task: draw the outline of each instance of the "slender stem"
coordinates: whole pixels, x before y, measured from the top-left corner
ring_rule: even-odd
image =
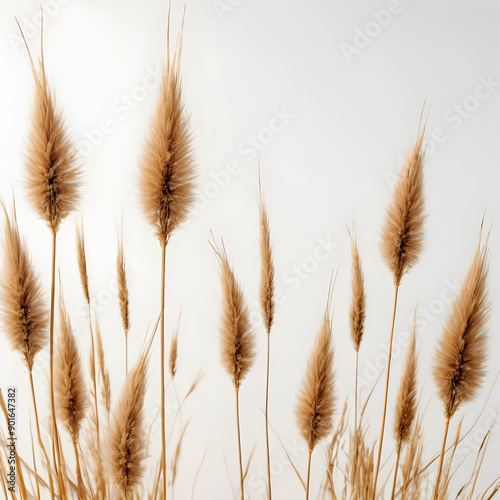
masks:
[[[309,500],[310,479],[311,466],[312,450],[313,449],[309,450],[308,462],[307,471],[306,493],[306,500]]]
[[[376,490],[382,450],[385,426],[389,386],[390,372],[392,353],[392,348],[394,331],[398,296],[399,285],[395,285],[394,302],[391,326],[389,347],[386,374],[385,392],[383,410],[382,421],[379,439],[379,444],[378,451],[373,490],[373,500],[376,498]]]
[[[38,441],[41,450],[44,456],[46,463],[47,470],[49,471],[48,478],[49,476],[49,488],[51,495],[51,499],[54,500],[55,496],[53,483],[52,476],[50,469],[50,461],[42,440],[40,431],[39,420],[34,387],[33,378],[31,370],[29,372],[29,377],[33,404],[37,431]],[[38,483],[38,477],[37,480]]]
[[[128,334],[129,333],[125,332],[125,362],[126,372],[126,376],[128,376]]]
[[[244,500],[244,484],[243,469],[242,460],[241,439],[240,426],[239,403],[239,390],[235,388],[236,402],[236,414],[237,428],[238,444],[239,462],[240,476],[240,480],[241,500]]]
[[[93,374],[92,372],[93,379],[94,399],[94,403],[96,419],[96,426],[97,448],[100,457],[100,432],[99,423],[98,404],[97,389],[96,370],[95,365],[96,355],[94,338],[91,317],[91,312],[90,299],[88,302],[88,310],[89,324],[91,339],[92,359],[93,361],[92,366]]]
[[[166,244],[161,246],[162,255],[161,272],[161,324],[160,328],[161,344],[161,428],[162,450],[162,456],[161,460],[162,468],[162,498],[166,500],[167,496],[167,471],[166,462],[167,458],[166,439],[165,404],[165,333],[165,316],[164,312],[165,304],[165,285],[166,263]]]
[[[84,493],[82,477],[81,472],[79,455],[78,450],[77,439],[73,440],[73,444],[75,455],[76,462],[77,480],[78,489],[79,497],[80,499],[84,498]]]
[[[268,487],[268,496],[269,500],[273,499],[272,498],[271,485],[271,474],[270,457],[269,434],[268,408],[269,400],[269,389],[270,367],[270,331],[268,331],[267,340],[267,362],[266,385],[266,397],[265,408],[266,430],[266,439],[267,461]]]
[[[438,498],[439,488],[442,470],[444,458],[446,444],[447,436],[449,428],[450,420],[448,417],[445,422],[445,426],[443,435],[443,439],[441,448],[440,457],[436,482],[434,493],[434,499],[436,500]]]
[[[55,471],[58,479],[60,490],[59,495],[65,495],[65,488],[64,479],[62,473],[62,465],[61,454],[57,424],[55,409],[54,384],[54,333],[55,299],[55,278],[56,256],[56,238],[57,234],[55,230],[52,230],[52,248],[51,283],[49,336],[50,364],[50,395],[51,415],[53,439],[52,442],[52,448]]]
[[[395,492],[397,480],[397,476],[399,465],[401,451],[402,447],[402,443],[399,443],[398,445],[396,461],[394,476],[392,489],[391,500],[393,500],[395,496]]]
[[[355,422],[355,431],[357,431],[358,425],[357,421],[358,417],[358,368],[359,354],[359,350],[356,350],[355,374],[355,412],[354,416]]]

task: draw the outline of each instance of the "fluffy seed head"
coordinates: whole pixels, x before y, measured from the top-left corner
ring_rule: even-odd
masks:
[[[144,403],[147,386],[147,375],[149,360],[149,356],[143,354],[129,373],[125,382],[117,405],[112,416],[112,422],[108,436],[108,449],[107,466],[111,479],[120,489],[125,499],[133,498],[134,492],[142,480],[145,470],[145,463],[147,444],[147,435],[145,426]]]
[[[420,128],[414,145],[401,168],[398,177],[393,193],[393,198],[386,212],[385,221],[382,233],[381,246],[382,255],[387,265],[393,274],[394,285],[399,286],[402,278],[418,261],[423,248],[425,215],[425,205],[423,172],[425,149],[423,145],[425,126]]]
[[[4,214],[3,268],[0,277],[1,290],[0,295],[1,300],[0,305],[5,333],[11,347],[21,354],[23,361],[31,373],[35,358],[47,343],[48,331],[48,310],[43,289],[39,278],[30,259],[26,243],[20,236],[17,223],[15,208],[12,209],[12,217],[8,216],[3,200],[1,203]]]
[[[357,242],[355,234],[351,238],[351,257],[352,261],[351,268],[351,290],[352,294],[350,314],[350,325],[351,337],[355,351],[359,351],[364,332],[364,328],[366,304],[366,297],[364,285],[364,279]]]
[[[125,265],[125,261],[122,238],[120,238],[118,244],[118,250],[116,268],[117,266],[118,294],[122,324],[125,334],[127,336],[130,329],[129,308],[129,303],[127,282]]]
[[[80,278],[83,292],[87,303],[90,303],[90,299],[88,281],[88,277],[86,261],[85,244],[82,226],[77,223],[76,230],[76,236],[77,256]]]
[[[81,198],[81,173],[77,156],[77,150],[67,131],[61,111],[56,104],[54,96],[49,87],[45,71],[43,55],[43,48],[39,68],[35,67],[28,49],[28,53],[35,84],[31,123],[28,136],[28,149],[26,155],[26,186],[29,198],[37,214],[49,227],[52,231],[57,232],[63,220],[76,208]]]
[[[336,399],[334,389],[335,378],[333,365],[334,351],[332,340],[332,333],[333,329],[329,297],[322,322],[316,337],[314,345],[307,364],[307,368],[298,400],[296,411],[297,424],[301,435],[307,444],[309,451],[313,450],[317,443],[328,435],[333,427],[333,416],[335,409]]]
[[[255,335],[251,327],[249,311],[244,298],[242,289],[237,280],[228,259],[224,244],[220,250],[214,243],[213,247],[220,264],[220,275],[222,291],[222,323],[220,328],[221,348],[221,359],[223,366],[232,379],[235,389],[239,390],[240,385],[254,363],[256,355]]]
[[[187,218],[194,199],[195,179],[195,172],[189,119],[183,102],[179,70],[180,58],[180,46],[178,48],[172,62],[168,61],[162,73],[158,100],[150,122],[149,131],[140,163],[139,185],[142,208],[148,222],[155,230],[155,234],[162,246],[166,245],[170,237]]]
[[[269,223],[266,209],[262,194],[260,190],[259,214],[260,230],[260,256],[261,266],[260,289],[260,303],[266,329],[268,334],[270,334],[274,319],[274,309],[275,305],[274,294],[274,287],[275,271],[272,256],[272,249],[271,245]],[[259,188],[260,186],[260,178],[259,180]]]
[[[59,307],[59,334],[55,365],[55,371],[54,384],[56,400],[56,408],[58,416],[74,442],[78,440],[81,425],[85,415],[88,403],[83,366],[67,312],[61,295]]]
[[[433,373],[439,396],[444,407],[445,418],[451,419],[462,403],[472,400],[476,395],[482,384],[485,375],[488,344],[488,336],[487,323],[490,315],[491,303],[488,296],[487,279],[489,264],[487,244],[481,246],[480,242],[470,263],[459,292],[452,304],[439,341],[435,358]]]
[[[417,362],[415,334],[416,325],[414,316],[413,321],[411,335],[407,349],[405,363],[401,377],[399,391],[397,397],[395,410],[394,435],[398,449],[410,440],[411,428],[417,412]]]

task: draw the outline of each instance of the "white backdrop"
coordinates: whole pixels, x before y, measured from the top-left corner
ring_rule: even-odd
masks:
[[[347,229],[355,210],[368,296],[366,335],[361,349],[360,378],[365,397],[384,365],[392,305],[392,279],[377,250],[383,216],[398,165],[414,139],[424,99],[430,105],[426,183],[428,217],[426,248],[421,261],[402,284],[396,328],[392,388],[387,429],[391,430],[393,402],[411,317],[418,298],[421,406],[425,409],[426,459],[438,452],[444,422],[430,374],[433,351],[452,298],[475,248],[480,222],[485,209],[488,228],[500,218],[498,183],[500,113],[498,2],[378,0],[374,2],[227,0],[187,0],[182,69],[186,104],[192,115],[200,193],[195,214],[169,245],[167,271],[167,333],[173,329],[181,308],[177,393],[181,398],[200,369],[205,377],[182,414],[184,422],[192,415],[180,461],[176,498],[189,498],[196,471],[207,449],[194,497],[211,500],[230,499],[237,488],[237,455],[232,384],[219,364],[218,333],[220,291],[216,258],[207,242],[211,232],[224,238],[256,320],[260,356],[241,392],[244,454],[247,458],[256,442],[247,489],[250,498],[263,498],[265,470],[264,433],[265,332],[258,318],[258,258],[257,165],[259,156],[270,220],[280,299],[273,332],[270,419],[300,470],[305,473],[307,453],[295,427],[294,408],[306,361],[324,307],[330,272],[340,266],[335,293],[335,341],[339,407],[353,392],[354,357],[348,327],[350,253]],[[137,198],[138,161],[156,95],[159,68],[166,51],[167,1],[45,0],[45,65],[72,135],[79,146],[85,173],[85,200],[82,204],[91,294],[102,331],[115,397],[123,379],[124,344],[116,295],[116,234],[123,211],[125,248],[131,298],[130,358],[138,354],[146,329],[158,315],[160,248],[142,217]],[[27,58],[13,17],[18,16],[34,55],[39,55],[39,1],[4,0],[1,7],[0,193],[9,204],[15,190],[19,222],[46,285],[50,279],[50,235],[29,207],[23,186],[23,163],[33,85]],[[465,430],[485,410],[459,453],[465,461],[452,488],[456,492],[473,467],[475,452],[500,406],[499,387],[484,405],[498,370],[500,320],[495,307],[491,325],[491,352],[488,377],[478,402],[465,406],[452,423],[450,437],[463,414]],[[69,312],[87,361],[89,334],[75,256],[75,216],[61,227],[58,261]],[[26,434],[20,436],[21,449],[29,453],[28,424],[29,394],[23,367],[1,338],[0,343],[0,387],[19,386],[19,409]],[[276,498],[302,498],[300,484],[284,458],[279,440],[272,434],[273,484]],[[495,306],[500,296],[499,231],[494,224],[491,236],[491,295]],[[498,475],[500,436],[496,428],[478,486],[485,487]],[[150,372],[146,414],[153,415],[158,407],[159,356],[155,353]],[[48,410],[46,393],[47,355],[39,358],[36,380],[44,414]],[[381,383],[369,408],[372,441],[379,434]],[[324,474],[324,453],[314,454],[312,484],[315,492]],[[183,3],[172,2],[172,32],[176,34],[181,24]],[[151,453],[158,453],[159,426],[153,427]],[[388,431],[383,457],[388,458],[394,444]],[[170,416],[176,411],[175,393],[169,386]]]

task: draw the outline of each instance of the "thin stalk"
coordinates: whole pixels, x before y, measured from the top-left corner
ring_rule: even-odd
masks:
[[[236,412],[237,430],[238,442],[239,462],[240,476],[240,480],[241,500],[244,500],[244,482],[243,469],[242,460],[241,439],[240,426],[239,403],[239,390],[237,389],[235,390],[236,400]]]
[[[55,305],[55,278],[56,256],[56,238],[57,234],[55,230],[52,230],[52,251],[51,274],[51,292],[49,333],[50,369],[50,393],[51,415],[53,436],[52,447],[55,471],[57,475],[60,490],[59,493],[62,498],[66,494],[64,480],[62,473],[62,465],[61,454],[55,409],[54,382],[54,327]]]
[[[167,472],[166,461],[167,459],[165,417],[165,341],[164,337],[165,323],[165,316],[164,312],[165,302],[165,285],[166,263],[166,243],[161,246],[162,255],[161,272],[161,327],[160,325],[161,332],[161,428],[162,450],[161,465],[162,463],[162,498],[166,500],[167,496]]]
[[[439,488],[442,470],[444,458],[446,444],[447,436],[449,428],[450,420],[448,417],[445,422],[445,426],[443,435],[443,439],[441,448],[439,464],[438,469],[438,473],[434,493],[434,497],[433,495],[434,500],[437,500],[439,491]]]
[[[41,450],[43,454],[45,459],[48,472],[49,482],[49,488],[51,495],[51,499],[54,500],[55,496],[53,483],[52,476],[50,469],[50,461],[43,443],[41,436],[40,430],[38,413],[36,400],[33,379],[32,373],[33,372],[29,371],[29,377],[33,404],[37,431],[38,441]],[[38,476],[37,478],[37,484],[38,482]]]
[[[268,331],[267,340],[267,362],[266,385],[266,397],[265,408],[266,430],[266,439],[267,461],[268,487],[268,496],[269,500],[273,499],[272,498],[271,485],[271,476],[270,457],[269,434],[268,412],[269,396],[269,389],[270,367],[270,331]]]
[[[358,370],[359,354],[359,350],[356,350],[355,374],[355,411],[354,415],[355,423],[355,431],[357,431],[358,426],[357,422],[358,416]]]
[[[34,443],[32,430],[31,421],[30,422],[30,434],[32,450],[33,467],[35,480],[36,484],[37,494],[37,498],[41,498],[39,482],[39,477],[37,468],[37,464],[35,452],[35,448]]]
[[[383,411],[382,421],[379,439],[379,444],[378,451],[373,490],[373,500],[376,498],[376,490],[379,471],[383,442],[386,416],[390,374],[390,370],[392,354],[392,348],[394,331],[398,296],[399,285],[395,286],[392,320],[391,324],[390,339],[388,357],[386,375],[385,391]]]
[[[397,476],[399,465],[401,451],[402,447],[402,443],[401,442],[398,446],[396,461],[394,476],[392,490],[391,499],[393,500],[395,496],[395,492],[397,480]]]
[[[311,466],[312,450],[313,449],[309,450],[308,462],[307,471],[306,493],[306,500],[309,500],[310,479]]]
[[[80,462],[78,449],[77,440],[73,440],[73,445],[75,454],[76,464],[77,479],[79,498],[84,498],[84,493],[82,477],[81,472]]]
[[[95,365],[96,355],[94,338],[91,317],[91,310],[90,301],[88,301],[88,311],[89,323],[91,339],[91,346],[93,357],[92,367],[93,373],[94,404],[95,409],[96,421],[96,426],[97,448],[100,457],[100,432],[99,423],[98,404],[97,389],[96,370]]]

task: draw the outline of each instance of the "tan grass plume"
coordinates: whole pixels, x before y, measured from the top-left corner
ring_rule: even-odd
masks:
[[[242,289],[236,278],[225,249],[223,241],[220,249],[214,242],[212,246],[220,263],[220,275],[222,291],[222,323],[220,328],[221,348],[221,358],[222,364],[226,371],[231,377],[237,391],[254,363],[256,355],[256,346],[255,335],[251,326],[249,310],[244,298]]]
[[[72,438],[73,444],[78,441],[80,430],[88,405],[88,398],[82,361],[79,353],[76,339],[73,333],[69,317],[61,294],[59,302],[59,329],[58,342],[55,360],[55,378],[54,383],[57,415]]]
[[[141,484],[144,475],[147,444],[147,433],[145,425],[144,404],[147,385],[147,374],[149,362],[149,353],[144,353],[140,357],[128,375],[122,389],[120,397],[112,415],[112,422],[109,428],[108,437],[108,445],[107,468],[112,480],[120,489],[125,499],[132,498],[137,487]]]
[[[60,108],[57,106],[54,95],[49,86],[45,70],[43,47],[43,23],[42,25],[42,44],[41,55],[38,70],[35,65],[23,35],[35,84],[31,123],[28,138],[28,148],[26,156],[26,184],[29,198],[37,214],[50,228],[53,232],[57,232],[61,223],[76,207],[80,201],[81,175],[76,146],[68,134]]]
[[[421,120],[416,140],[413,146],[400,169],[390,204],[387,208],[381,241],[381,247],[382,255],[387,265],[393,274],[394,284],[398,287],[402,278],[418,261],[423,248],[424,234],[423,228],[426,219],[423,172],[425,153],[424,138],[425,126]]]
[[[268,216],[263,196],[259,176],[259,187],[260,197],[259,201],[260,253],[261,270],[260,275],[260,303],[266,329],[267,333],[270,333],[274,320],[275,298],[274,300],[275,276],[275,270],[272,255],[272,249]]]
[[[129,296],[125,264],[125,259],[123,245],[123,239],[121,236],[118,240],[118,249],[116,265],[117,273],[118,291],[118,295],[122,325],[125,335],[127,336],[130,329],[129,304]]]
[[[10,218],[3,201],[1,201],[4,217],[3,268],[0,276],[1,288],[1,308],[7,340],[13,349],[20,353],[25,364],[31,373],[36,356],[46,346],[48,339],[48,307],[43,289],[38,275],[31,261],[26,242],[21,238],[18,227],[15,206],[12,209],[12,214]]]
[[[76,235],[77,257],[78,264],[81,283],[83,292],[87,303],[90,303],[90,299],[89,290],[87,269],[85,248],[85,244],[82,225],[77,223],[76,228]]]
[[[351,239],[351,292],[352,294],[350,312],[350,329],[353,346],[357,353],[360,347],[364,332],[364,327],[366,312],[366,296],[364,284],[364,279],[359,252],[356,235],[349,232]]]
[[[415,309],[410,339],[407,348],[405,362],[400,381],[400,385],[396,401],[394,427],[394,436],[397,446],[398,454],[403,446],[408,442],[410,438],[412,425],[416,415],[418,403],[417,400],[417,365],[416,342],[416,311]]]
[[[482,246],[480,241],[475,253],[470,263],[458,294],[453,301],[450,312],[447,318],[437,347],[433,372],[434,380],[438,390],[438,394],[442,402],[446,419],[451,419],[461,405],[473,399],[481,387],[485,375],[488,344],[488,334],[487,323],[490,316],[491,304],[488,295],[487,281],[489,262],[487,242]]]
[[[329,434],[333,427],[333,416],[336,405],[334,363],[334,351],[332,339],[333,326],[331,312],[331,291],[329,295],[322,322],[319,329],[307,364],[307,368],[298,400],[296,411],[297,424],[301,435],[306,442],[310,453],[319,442]]]
[[[142,208],[148,222],[155,230],[156,236],[162,246],[167,245],[169,238],[187,218],[194,200],[195,180],[196,174],[195,170],[189,118],[182,95],[180,68],[182,45],[182,34],[172,60],[168,57],[167,62],[162,71],[159,95],[151,120],[148,134],[140,163],[139,186]]]

